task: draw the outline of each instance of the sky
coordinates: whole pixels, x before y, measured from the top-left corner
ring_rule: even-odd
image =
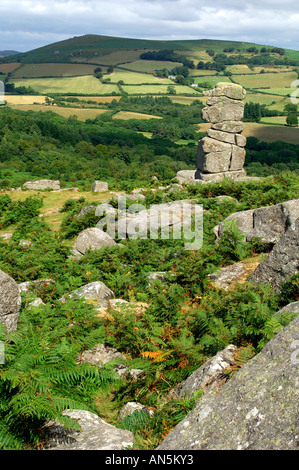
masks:
[[[152,39],[214,39],[244,41],[299,50],[299,13],[297,0],[250,0],[245,3],[241,0],[91,0],[0,0],[0,50],[15,50],[23,52],[76,36],[95,34],[129,38]]]

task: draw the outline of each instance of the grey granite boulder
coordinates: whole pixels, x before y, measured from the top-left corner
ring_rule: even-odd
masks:
[[[49,422],[43,427],[44,435],[44,450],[108,450],[115,451],[131,449],[135,441],[134,436],[130,431],[120,429],[107,423],[95,414],[84,410],[66,410],[63,414],[75,420],[81,429],[77,430],[67,430],[61,425],[56,422]]]
[[[56,190],[60,190],[60,184],[59,180],[55,180],[41,179],[42,180],[29,181],[25,182],[22,186],[26,189],[33,190],[43,190],[47,189]]]
[[[287,230],[278,243],[276,243],[267,258],[258,265],[249,280],[255,284],[265,283],[266,284],[270,284],[274,292],[279,293],[281,284],[298,273],[299,269],[299,217],[294,225],[293,223]]]
[[[84,230],[77,236],[74,249],[75,248],[79,253],[84,254],[88,249],[95,250],[100,249],[106,246],[112,246],[116,244],[112,237],[102,230],[96,227],[91,227],[93,228],[88,228]]]
[[[108,183],[103,181],[97,181],[99,180],[95,181],[92,187],[92,192],[104,192],[108,191]]]
[[[262,207],[234,213],[227,217],[224,221],[220,222],[217,229],[215,228],[215,233],[217,238],[221,238],[223,236],[225,229],[225,223],[231,221],[235,220],[238,227],[241,232],[244,233],[244,241],[250,241],[254,238],[259,238],[262,244],[272,247],[276,243],[279,241],[288,228],[294,225],[295,221],[299,216],[299,199],[293,199],[288,201],[271,206]]]
[[[19,289],[17,284],[14,279],[4,272],[0,270],[0,323],[4,324],[6,332],[10,332],[16,330],[18,321],[20,306],[21,308],[21,297]]]
[[[235,365],[234,353],[237,348],[233,345],[228,345],[224,350],[220,351],[213,357],[208,360],[185,380],[176,386],[168,393],[168,397],[172,399],[184,398],[185,397],[191,398],[195,392],[202,390],[206,392],[213,389],[217,389],[223,385],[228,379],[228,375],[224,374],[225,369]]]
[[[279,315],[286,312],[291,313],[298,313],[299,315],[299,301],[294,301],[296,302],[292,302],[285,306],[275,313],[275,315]]]
[[[298,401],[299,397],[298,358],[299,315],[289,325],[285,327],[263,348],[261,352],[249,361],[218,391],[212,391],[202,396],[195,407],[170,433],[156,450],[293,450],[298,449]]]
[[[96,281],[87,284],[64,296],[61,299],[62,302],[66,302],[66,298],[83,298],[86,302],[95,306],[95,307],[99,307],[108,308],[110,299],[114,298],[114,294],[112,290],[107,287],[102,281]]]

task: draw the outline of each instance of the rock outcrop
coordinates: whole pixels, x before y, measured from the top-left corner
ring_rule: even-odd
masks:
[[[290,226],[278,242],[274,246],[267,258],[258,265],[249,280],[255,284],[265,283],[270,285],[275,293],[279,293],[281,284],[298,273],[299,269],[299,217],[295,223]]]
[[[218,181],[226,177],[234,179],[246,176],[244,169],[246,139],[241,133],[245,127],[242,121],[244,113],[244,99],[246,95],[245,89],[241,86],[233,83],[219,82],[214,89],[210,90],[206,93],[209,97],[206,103],[207,106],[202,110],[202,118],[212,123],[211,129],[207,130],[207,136],[200,140],[198,144],[196,163],[197,172],[194,178],[207,181]]]
[[[6,332],[10,332],[16,330],[18,321],[20,306],[21,308],[21,297],[19,289],[17,284],[14,279],[4,272],[0,270],[0,323],[4,324]]]
[[[289,227],[293,226],[296,220],[299,216],[299,199],[294,199],[271,206],[262,207],[234,213],[229,216],[217,226],[213,229],[217,239],[220,239],[224,234],[226,222],[235,221],[239,229],[244,235],[244,241],[250,241],[254,238],[259,238],[261,242],[266,246],[271,247],[278,242]]]
[[[42,180],[28,181],[23,184],[23,188],[31,190],[44,190],[48,189],[55,190],[60,190],[60,184],[59,180],[55,180],[41,179]]]
[[[95,181],[92,187],[92,192],[104,192],[108,191],[108,183],[103,181],[97,181],[99,180]]]
[[[298,351],[294,350],[298,343],[299,327],[299,315],[289,325],[285,327],[264,347],[262,351],[248,362],[218,391],[212,391],[206,394],[199,399],[196,406],[170,433],[156,450],[278,450],[296,450],[298,443],[298,400],[299,396],[298,363]]]
[[[60,301],[65,302],[67,298],[84,298],[85,301],[93,305],[98,308],[108,308],[110,299],[114,298],[114,294],[112,290],[107,287],[103,282],[99,281],[95,281],[85,285],[67,295],[62,297]]]
[[[198,369],[194,372],[185,380],[176,386],[168,393],[168,397],[172,399],[184,398],[185,397],[192,398],[195,393],[201,390],[205,392],[220,388],[227,380],[229,376],[224,374],[225,369],[235,365],[234,353],[237,348],[233,345],[228,345],[224,350],[220,351],[213,357],[209,359]]]
[[[63,426],[56,422],[49,422],[43,427],[44,435],[44,450],[109,450],[113,451],[120,450],[126,450],[132,448],[135,441],[134,436],[130,431],[120,429],[107,423],[95,414],[84,410],[66,410],[63,414],[75,420],[81,428],[80,430],[66,430]]]
[[[88,249],[97,250],[107,246],[112,246],[116,244],[112,237],[110,237],[107,233],[100,229],[95,227],[91,227],[93,228],[88,228],[84,230],[77,236],[74,249],[75,248],[80,254],[84,255]]]

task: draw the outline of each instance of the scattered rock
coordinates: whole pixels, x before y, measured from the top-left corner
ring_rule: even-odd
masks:
[[[28,303],[28,304],[27,308],[31,308],[32,307],[36,308],[42,305],[46,305],[45,304],[42,300],[43,299],[38,298],[33,301]]]
[[[116,244],[112,237],[110,237],[107,233],[100,229],[95,227],[91,227],[93,228],[88,228],[84,230],[77,236],[74,249],[75,248],[79,253],[84,254],[89,249],[93,250],[97,250],[102,248],[106,246],[112,246]]]
[[[113,360],[117,359],[126,360],[126,357],[122,353],[118,352],[115,348],[108,346],[104,344],[100,344],[90,350],[85,351],[81,354],[79,359],[79,363],[87,362],[95,365],[100,367],[105,364]]]
[[[84,298],[86,302],[95,305],[95,307],[102,307],[107,308],[109,305],[109,300],[114,298],[114,294],[111,289],[108,288],[103,282],[99,281],[95,281],[87,284],[74,291],[66,296],[61,297],[61,301],[65,302],[67,298]]]
[[[282,237],[274,246],[267,258],[258,265],[249,280],[255,284],[265,283],[266,284],[270,284],[275,293],[279,293],[281,284],[299,272],[299,217],[296,222],[290,226]]]
[[[56,282],[52,279],[41,279],[37,280],[31,281],[26,281],[18,284],[18,286],[20,293],[31,291],[41,291],[46,287],[50,286],[50,285],[55,283]]]
[[[298,381],[298,355],[296,349],[299,332],[299,315],[289,325],[285,327],[265,346],[261,352],[249,361],[228,381],[224,384],[220,390],[211,391],[201,397],[194,408],[170,433],[156,450],[291,450],[296,450],[298,445],[298,411],[299,386]]]
[[[79,213],[80,214],[75,215],[75,218],[81,217],[85,216],[88,212],[93,212],[95,214],[97,207],[98,206],[90,205],[88,206],[82,207],[82,208]]]
[[[184,183],[188,183],[191,181],[195,180],[195,170],[181,170],[176,173],[176,178],[181,184]]]
[[[73,430],[71,431],[66,430],[63,426],[56,422],[49,422],[43,427],[44,435],[44,450],[109,450],[113,451],[120,450],[126,450],[132,447],[135,441],[134,436],[130,431],[119,429],[107,423],[95,414],[84,410],[67,410],[62,413],[77,421],[81,429],[80,431]]]
[[[108,191],[108,183],[103,181],[95,181],[92,187],[92,192],[104,192]]]
[[[0,234],[0,237],[4,240],[6,241],[7,240],[11,239],[13,235],[13,233],[11,232],[8,232]]]
[[[30,248],[30,247],[32,244],[31,240],[23,239],[21,241],[20,239],[19,246],[25,248]]]
[[[28,181],[23,184],[23,188],[31,190],[43,190],[47,189],[56,190],[60,190],[60,182],[57,180],[40,179],[42,180]]]
[[[18,321],[20,306],[21,308],[21,297],[18,285],[14,279],[4,272],[0,270],[0,323],[4,324],[7,333],[16,330]]]
[[[119,414],[118,419],[121,420],[137,411],[140,412],[145,412],[150,415],[152,416],[154,414],[152,410],[146,406],[136,402],[129,402],[120,410]]]
[[[225,349],[219,352],[213,357],[209,359],[198,369],[194,372],[185,380],[173,388],[168,394],[168,398],[175,399],[187,397],[191,398],[194,394],[200,390],[206,392],[211,390],[218,389],[228,380],[228,375],[224,374],[225,369],[235,365],[234,353],[237,348],[233,345],[228,345]]]
[[[250,263],[243,261],[239,262],[223,267],[218,271],[214,273],[207,275],[213,282],[217,287],[227,290],[235,284],[238,283],[243,283],[251,275],[258,264],[259,264],[260,260],[261,259],[257,258],[257,262],[250,262]]]
[[[255,209],[237,212],[232,214],[219,224],[215,230],[216,237],[219,239],[223,236],[225,229],[225,223],[231,221],[235,220],[240,231],[244,233],[244,241],[250,241],[254,238],[259,238],[261,243],[270,248],[276,243],[277,243],[288,228],[293,225],[295,221],[299,216],[299,199],[294,199],[271,206],[268,206]]]
[[[299,301],[295,301],[295,302],[290,303],[275,313],[275,315],[278,315],[286,312],[291,313],[298,313],[299,315]]]

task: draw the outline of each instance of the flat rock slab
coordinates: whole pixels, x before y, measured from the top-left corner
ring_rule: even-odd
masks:
[[[53,422],[48,423],[43,429],[45,433],[44,450],[124,450],[132,448],[135,441],[134,436],[130,431],[120,429],[107,423],[95,414],[84,410],[66,410],[64,414],[77,421],[81,429],[78,431],[66,431],[63,426]]]

